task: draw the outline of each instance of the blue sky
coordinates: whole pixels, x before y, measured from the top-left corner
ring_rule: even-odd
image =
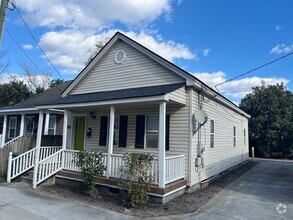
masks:
[[[115,0],[100,1],[88,0],[86,5],[82,0],[52,0],[48,1],[36,0],[16,0],[17,7],[45,52],[65,80],[73,79],[83,67],[96,42],[110,37],[118,30],[144,45],[197,77],[212,87],[219,83],[273,60],[293,50],[293,0],[226,0],[222,1],[214,0],[184,0],[180,1],[162,0]],[[269,66],[238,79],[218,87],[219,91],[232,101],[239,103],[246,93],[251,92],[251,87],[259,85],[263,81],[269,84],[284,82],[289,90],[293,91],[293,55]],[[48,63],[27,31],[16,10],[8,12],[5,26],[41,70],[45,69],[52,73],[52,78],[60,78]],[[18,63],[27,62],[26,58],[7,33],[4,31],[1,50],[8,50],[6,58],[10,64],[7,74],[2,75],[3,83],[9,78],[9,74],[17,74],[19,79],[26,79]]]

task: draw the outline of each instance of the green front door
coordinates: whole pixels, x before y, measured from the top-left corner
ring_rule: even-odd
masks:
[[[83,150],[84,148],[85,129],[85,117],[75,117],[75,124],[74,141],[74,150]]]

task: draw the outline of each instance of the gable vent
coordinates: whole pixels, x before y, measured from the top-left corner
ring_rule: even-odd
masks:
[[[124,59],[125,61],[126,56],[125,52],[122,50],[120,50],[116,52],[115,57],[115,62],[118,64],[123,63]]]

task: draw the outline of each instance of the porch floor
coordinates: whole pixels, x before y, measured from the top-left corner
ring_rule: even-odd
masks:
[[[175,181],[166,185],[165,188],[161,188],[156,185],[151,185],[150,184],[148,193],[153,194],[157,196],[163,196],[176,190],[182,188],[187,185],[187,180],[183,179],[182,179]],[[81,174],[79,172],[75,172],[62,170],[57,173],[55,177],[59,178],[74,180],[83,181]],[[111,188],[119,188],[119,183],[122,180],[118,179],[101,177],[97,179],[97,184],[100,185],[107,186]]]

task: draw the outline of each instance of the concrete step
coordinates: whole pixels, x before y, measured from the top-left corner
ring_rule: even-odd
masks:
[[[21,182],[23,182],[27,183],[32,184],[33,180],[33,177],[27,176],[22,176],[21,178]]]

